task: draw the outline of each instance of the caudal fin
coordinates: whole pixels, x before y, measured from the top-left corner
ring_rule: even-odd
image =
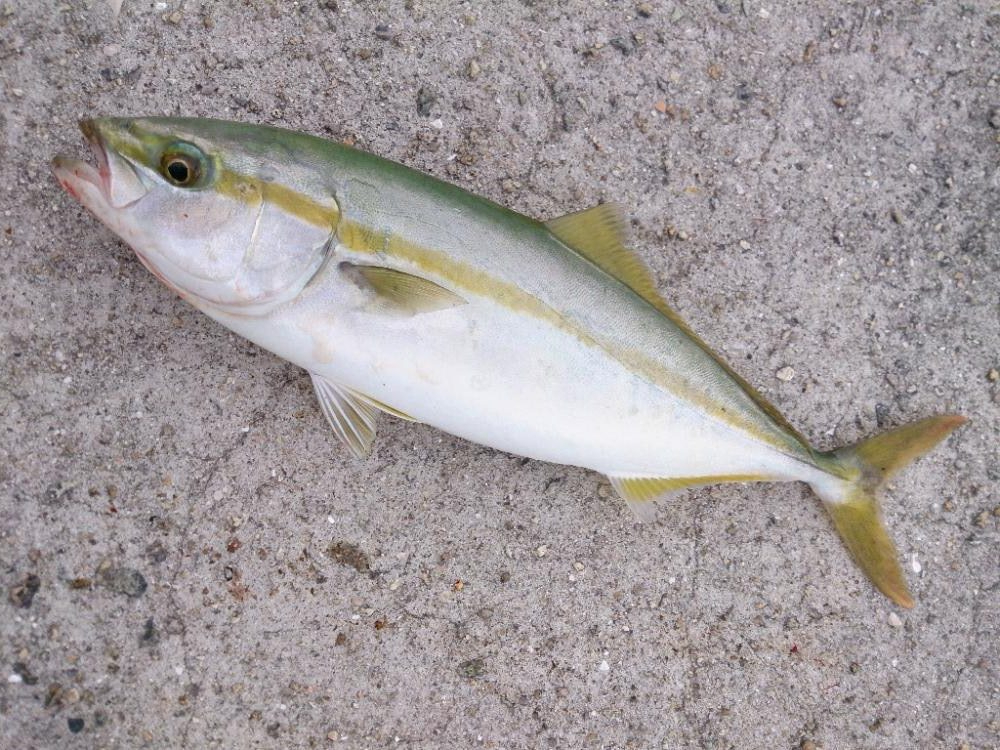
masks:
[[[899,565],[897,551],[885,528],[878,506],[877,492],[887,479],[900,469],[928,451],[967,420],[963,416],[947,415],[924,419],[843,448],[826,455],[837,462],[844,473],[844,480],[828,485],[813,485],[831,516],[835,527],[857,563],[877,588],[900,606],[911,608],[914,603]]]

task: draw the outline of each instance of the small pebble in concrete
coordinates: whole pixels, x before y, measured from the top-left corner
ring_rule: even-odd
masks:
[[[138,570],[122,566],[113,566],[103,570],[100,574],[102,584],[111,591],[125,595],[131,598],[138,598],[147,590],[147,583],[145,578]]]
[[[776,373],[776,377],[780,380],[784,382],[788,382],[792,380],[795,376],[795,370],[790,366],[786,366],[779,369]]]
[[[633,39],[626,36],[620,36],[610,40],[610,45],[626,56],[631,55],[635,50],[636,45]]]
[[[436,94],[429,90],[425,87],[421,87],[418,91],[417,96],[417,109],[419,114],[423,116],[430,116],[432,108],[438,98]]]
[[[14,586],[9,590],[9,599],[11,603],[20,608],[26,608],[30,607],[36,594],[40,588],[40,578],[34,574],[28,574],[21,583]]]
[[[351,567],[361,573],[368,573],[370,569],[370,564],[367,554],[356,545],[345,541],[337,541],[331,543],[326,550],[326,554],[330,559],[339,564]]]
[[[485,661],[481,658],[474,658],[460,664],[458,670],[460,675],[472,679],[478,678],[484,675],[486,671],[485,666]]]
[[[22,682],[29,686],[37,684],[38,678],[23,661],[18,661],[13,664],[14,676],[20,678],[15,682]],[[14,682],[14,680],[8,680]]]

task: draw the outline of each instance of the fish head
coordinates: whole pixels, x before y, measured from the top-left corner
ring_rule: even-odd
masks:
[[[282,140],[283,130],[215,121],[182,118],[102,119],[82,120],[81,129],[96,156],[96,165],[58,155],[52,162],[53,171],[63,188],[131,247],[143,264],[170,288],[199,307],[212,307],[246,314],[263,313],[295,297],[318,272],[332,247],[339,216],[336,200],[321,184],[315,165]]]

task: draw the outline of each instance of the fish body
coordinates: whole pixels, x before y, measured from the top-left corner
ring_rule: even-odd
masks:
[[[680,476],[767,473],[802,479],[811,452],[770,419],[703,349],[641,297],[565,245],[542,224],[414,171],[395,169],[384,177],[385,163],[366,156],[350,171],[333,159],[328,170],[344,179],[326,187],[337,195],[342,219],[354,225],[332,247],[333,260],[293,302],[252,319],[204,306],[205,311],[231,329],[299,366],[392,406],[418,420],[473,441],[540,460],[582,466],[615,475]],[[384,309],[337,264],[377,265],[426,278],[462,297],[464,304],[417,315]],[[720,414],[728,408],[734,419],[706,418],[701,404]],[[733,445],[726,459],[715,455],[720,445]]]
[[[805,481],[819,494],[852,553],[878,587],[904,607],[913,604],[880,519],[873,492],[890,472],[931,447],[963,421],[953,416],[931,418],[838,452],[817,452],[772,407],[708,348],[660,298],[649,274],[626,246],[625,222],[616,207],[605,205],[543,223],[394,162],[338,144],[278,129],[207,120],[151,119],[86,121],[82,126],[97,154],[99,168],[57,157],[53,167],[63,186],[131,246],[146,266],[195,307],[239,334],[310,372],[325,415],[338,436],[357,456],[368,454],[378,411],[422,422],[466,439],[531,458],[584,467],[604,473],[637,514],[647,517],[655,501],[680,488],[726,481]]]

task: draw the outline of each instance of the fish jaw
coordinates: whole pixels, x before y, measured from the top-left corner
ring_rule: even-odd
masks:
[[[101,122],[97,120],[82,120],[79,126],[89,144],[97,166],[65,156],[56,156],[51,163],[52,170],[63,188],[88,209],[104,221],[109,209],[126,209],[147,194],[148,189],[141,176],[132,165],[107,145],[107,139],[103,132]]]
[[[107,193],[104,181],[98,169],[83,161],[60,155],[52,159],[51,168],[55,176],[65,191],[72,197],[93,213],[97,214],[101,206],[107,203]]]
[[[107,152],[91,120],[85,120],[80,123],[81,130],[87,139],[97,163],[97,167],[83,161],[60,155],[56,156],[51,162],[51,167],[59,183],[71,196],[93,212],[104,203],[110,203],[110,171],[108,165]]]
[[[55,177],[66,192],[100,220],[112,231],[131,245],[141,263],[157,278],[174,292],[186,297],[181,289],[177,287],[141,252],[136,247],[128,238],[131,233],[129,227],[120,219],[110,201],[109,175],[107,171],[77,159],[59,155],[52,159],[50,165]]]
[[[143,243],[130,222],[126,218],[128,209],[146,195],[147,189],[136,169],[124,159],[111,150],[102,131],[101,120],[86,119],[80,122],[80,129],[87,141],[97,165],[63,155],[56,155],[50,163],[53,174],[64,190],[130,246],[144,267],[166,286],[186,300],[190,297],[175,284],[139,249]]]

